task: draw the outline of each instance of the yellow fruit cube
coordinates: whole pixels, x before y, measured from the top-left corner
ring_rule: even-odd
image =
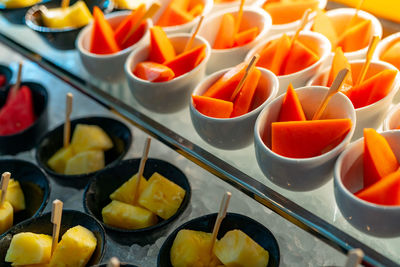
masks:
[[[189,230],[185,229],[179,231],[175,239],[171,248],[170,255],[170,259],[173,267],[184,267],[205,266],[212,267],[221,265],[221,263],[215,255],[210,253],[211,248],[212,234],[199,231]]]
[[[13,223],[13,208],[9,201],[4,201],[3,205],[1,206],[0,207],[0,234],[4,233],[5,232],[10,228],[12,227]]]
[[[0,0],[0,4],[6,5],[4,6],[7,8],[18,8],[27,7],[35,4],[41,1],[42,0]]]
[[[184,198],[185,194],[185,190],[171,181],[159,174],[160,173],[155,172],[150,178],[147,185],[146,189],[143,191],[138,200],[139,204],[164,219],[167,219],[174,215],[180,206]]]
[[[69,12],[67,17],[69,22],[68,28],[69,27],[79,27],[87,25],[93,18],[90,11],[87,6],[85,2],[80,0],[81,1],[78,1],[74,4],[69,7]]]
[[[104,156],[104,152],[99,150],[94,150],[92,151],[87,151],[79,153],[67,161],[66,167],[64,173],[65,174],[70,175],[83,174],[93,172],[104,168],[105,164]]]
[[[58,173],[64,173],[67,161],[74,156],[74,153],[72,149],[72,146],[67,146],[69,147],[65,148],[64,147],[60,149],[47,161],[47,165],[53,170]]]
[[[116,227],[126,229],[139,229],[148,227],[157,224],[157,219],[156,215],[149,211],[143,208],[124,203],[119,201],[114,200],[109,204],[103,208],[102,213],[103,220],[105,224]]]
[[[133,205],[134,203],[134,194],[136,187],[137,178],[137,174],[133,176],[127,181],[123,184],[110,195],[110,199],[115,200],[129,204]],[[143,192],[147,185],[147,181],[142,175],[139,187],[139,192],[138,190],[139,196]]]
[[[73,148],[75,153],[79,153],[84,151],[93,150],[107,150],[113,147],[113,142],[109,137],[99,126],[95,125],[90,125],[78,124],[75,128],[72,139],[71,144]]]
[[[86,2],[81,1],[77,1],[76,3],[65,9],[61,8],[55,8],[46,10],[42,15],[43,24],[47,27],[52,28],[80,27],[86,25],[92,20],[92,16],[88,8],[85,3]]]
[[[8,186],[7,192],[6,199],[12,205],[14,213],[25,209],[25,201],[24,194],[22,190],[19,182],[14,180],[15,179],[10,179]],[[1,195],[1,189],[0,191],[0,197]]]
[[[133,10],[137,9],[139,5],[144,4],[148,3],[147,2],[146,0],[115,0],[114,3],[115,6],[120,9],[128,9]]]
[[[89,230],[82,226],[78,225],[66,231],[61,240],[54,251],[53,255],[50,262],[50,267],[81,267],[86,266],[96,248],[97,244],[97,240],[93,233]]]
[[[47,235],[41,234],[37,234],[29,232],[20,233],[13,236],[11,243],[6,255],[5,262],[12,262],[12,265],[21,265],[36,264],[49,263],[51,255],[52,237]]]
[[[214,253],[224,265],[229,266],[239,266],[266,267],[268,263],[269,259],[269,253],[262,247],[247,235],[240,230],[233,230],[226,233],[223,238],[216,242],[214,249]]]

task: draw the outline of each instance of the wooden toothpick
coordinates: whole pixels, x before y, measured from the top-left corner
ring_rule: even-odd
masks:
[[[313,120],[319,120],[322,115],[328,103],[332,96],[338,92],[342,86],[345,79],[349,72],[349,69],[345,68],[340,71],[336,77],[320,105],[317,109],[312,119]]]
[[[10,99],[14,97],[17,93],[21,85],[22,73],[23,63],[21,60],[18,64],[18,67],[17,78],[16,82],[10,90],[9,94],[11,94],[11,98]]]
[[[219,230],[221,224],[226,215],[229,204],[230,198],[231,198],[231,194],[230,192],[226,192],[223,197],[222,201],[221,202],[220,208],[215,224],[213,229],[211,243],[210,254],[212,254],[215,243]]]
[[[356,8],[355,14],[351,17],[350,21],[346,24],[346,26],[342,32],[342,34],[338,37],[336,42],[335,47],[342,41],[351,25],[353,25],[353,24],[358,17],[359,10],[360,10],[362,5],[363,5],[364,0],[360,0]]]
[[[293,45],[297,39],[300,33],[304,28],[306,25],[308,21],[308,18],[312,11],[311,7],[310,9],[309,7],[304,13],[299,26],[296,31],[291,40],[291,43],[289,51],[290,51]]]
[[[109,261],[107,265],[107,267],[120,267],[120,260],[119,262],[118,258],[114,257],[112,257]]]
[[[64,9],[68,7],[69,7],[70,1],[71,0],[62,0],[61,7]]]
[[[241,0],[240,3],[239,9],[235,24],[235,30],[234,32],[235,34],[239,32],[242,19],[243,15],[243,9],[245,1],[246,0]]]
[[[67,148],[69,145],[70,141],[71,129],[70,116],[72,112],[72,109],[73,97],[72,93],[67,93],[66,98],[66,109],[65,114],[64,133],[64,137],[63,142],[64,148]]]
[[[139,169],[137,177],[135,190],[133,198],[133,204],[135,204],[137,200],[139,193],[140,181],[144,171],[145,165],[147,160],[151,142],[151,138],[149,136],[146,140],[146,142],[143,151],[142,157],[140,162]]]
[[[201,17],[200,15],[199,21],[196,28],[188,42],[186,44],[184,49],[182,53],[188,51],[191,47],[196,36],[201,26],[202,22],[204,18],[203,14]]]
[[[142,22],[149,18],[152,18],[161,6],[162,5],[158,2],[154,2],[146,12],[136,23],[131,29],[125,37],[122,42],[122,44],[126,44],[125,43],[130,37],[138,28],[141,24]]]
[[[6,198],[7,191],[9,182],[11,175],[11,173],[9,172],[5,172],[2,174],[1,181],[1,192],[0,207],[3,206],[4,202]]]
[[[363,251],[360,249],[353,249],[349,251],[348,256],[347,263],[346,261],[345,267],[357,267],[361,262],[364,255]]]
[[[63,202],[57,199],[53,201],[52,212],[51,217],[51,221],[53,224],[52,243],[52,248],[51,253],[52,255],[58,243],[59,238],[59,234],[61,225],[62,212],[63,206]]]
[[[234,101],[235,98],[242,88],[247,78],[249,73],[253,70],[253,68],[256,64],[259,58],[260,58],[259,54],[255,54],[257,55],[254,55],[246,69],[244,75],[235,89],[231,96],[231,97],[230,101]]]
[[[357,80],[354,86],[356,86],[362,83],[368,70],[370,64],[374,53],[378,43],[380,40],[379,36],[374,36],[370,43],[369,47],[367,52],[366,59],[365,63],[363,65]]]

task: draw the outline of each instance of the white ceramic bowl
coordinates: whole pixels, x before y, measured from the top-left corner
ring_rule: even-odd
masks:
[[[89,52],[91,41],[92,23],[83,28],[77,37],[76,44],[81,60],[87,72],[96,78],[112,82],[117,81],[124,77],[123,67],[127,57],[132,51],[144,43],[149,42],[149,30],[152,26],[152,22],[148,18],[144,35],[142,37],[139,41],[130,47],[113,54],[100,55]],[[110,23],[110,25],[114,28],[127,16],[132,13],[130,11],[122,11],[109,14],[105,16]]]
[[[392,108],[389,112],[384,121],[383,125],[383,129],[384,131],[395,130],[399,130],[398,127],[400,127],[400,104],[398,104]]]
[[[333,167],[338,156],[345,148],[350,141],[354,131],[356,122],[355,110],[350,100],[342,93],[338,93],[332,97],[323,115],[322,119],[331,119],[350,118],[353,124],[349,132],[340,144],[331,150],[319,156],[301,159],[285,157],[273,152],[270,147],[271,133],[271,123],[277,121],[279,114],[282,101],[285,95],[280,96],[266,106],[257,119],[254,131],[255,141],[254,141],[257,163],[264,174],[270,181],[279,186],[292,191],[306,191],[315,189],[326,183],[332,176]],[[311,118],[314,113],[327,92],[327,87],[314,86],[295,89],[307,118]]]
[[[179,25],[173,26],[163,27],[163,29],[168,35],[172,34],[181,33],[188,33],[197,25],[200,16],[197,16],[191,21],[187,23]],[[152,19],[154,25],[157,25],[157,22],[168,6],[169,4],[172,0],[158,0],[161,4],[161,6]],[[202,13],[202,15],[207,16],[211,11],[213,7],[213,0],[201,0],[204,6]]]
[[[363,128],[372,128],[377,129],[381,124],[391,103],[399,88],[400,84],[400,75],[399,72],[392,86],[392,88],[388,95],[376,102],[370,105],[360,108],[356,108],[357,123],[355,132],[353,138],[355,140],[363,136]],[[366,77],[370,77],[377,73],[386,69],[392,69],[397,70],[394,66],[388,63],[381,61],[372,61],[368,71]],[[329,75],[330,67],[329,68],[316,75],[314,78],[309,81],[308,85],[322,85],[323,81],[327,81],[326,80],[327,75]],[[350,62],[353,74],[353,77],[358,77],[358,73],[359,73],[365,60],[355,60]]]
[[[381,60],[381,57],[384,52],[393,44],[396,42],[400,41],[400,32],[395,32],[397,33],[392,34],[381,40],[378,44],[374,54],[373,57],[376,60]],[[400,55],[399,56],[400,58]]]
[[[334,191],[336,202],[343,216],[352,226],[365,233],[376,236],[383,237],[394,237],[400,235],[400,227],[397,225],[400,220],[400,206],[387,206],[374,204],[357,198],[353,193],[359,191],[363,186],[363,165],[364,137],[351,144],[342,154],[341,154],[336,163],[334,171]],[[400,159],[400,131],[388,131],[381,133],[387,140],[397,158]]]
[[[149,43],[140,46],[131,53],[125,63],[125,72],[130,90],[139,103],[148,109],[157,112],[164,113],[168,113],[177,111],[188,105],[190,96],[192,91],[201,81],[205,75],[206,66],[211,54],[211,49],[208,43],[202,38],[198,36],[194,39],[193,47],[204,44],[206,45],[206,55],[202,62],[192,70],[178,77],[166,82],[150,82],[139,78],[132,73],[132,71],[138,63],[148,60],[149,54]],[[182,33],[169,36],[169,37],[178,55],[183,50],[191,35]]]
[[[285,93],[290,83],[296,88],[304,86],[312,77],[318,73],[324,63],[328,58],[331,52],[331,45],[329,41],[326,37],[321,34],[313,32],[301,32],[298,38],[298,40],[305,44],[309,47],[311,47],[313,51],[317,51],[317,54],[321,57],[318,61],[312,65],[304,69],[297,72],[291,74],[278,76],[279,82],[279,89],[278,96]],[[250,60],[254,55],[262,50],[269,41],[280,38],[282,34],[276,34],[278,35],[271,36],[267,38],[252,49],[246,56],[246,60]],[[286,34],[290,37],[295,33],[293,32]]]
[[[211,74],[215,72],[226,68],[235,66],[243,61],[247,53],[265,37],[271,26],[271,19],[268,13],[259,8],[244,7],[243,17],[248,23],[248,28],[257,26],[260,32],[254,40],[242,46],[228,49],[212,49],[210,61],[207,66],[207,73]],[[200,29],[198,35],[203,37],[213,46],[216,36],[218,33],[222,17],[226,13],[230,13],[235,16],[238,12],[238,8],[230,8],[232,9],[223,10],[214,14],[213,14],[204,20]]]
[[[219,118],[213,118],[202,114],[193,106],[193,100],[191,100],[190,107],[190,113],[193,125],[197,132],[203,140],[215,147],[223,149],[237,149],[242,148],[248,145],[252,142],[254,124],[258,115],[265,106],[274,99],[278,90],[278,80],[273,73],[265,69],[259,68],[261,72],[261,75],[258,87],[267,89],[266,98],[262,104],[248,113],[238,117],[225,119]],[[199,84],[193,92],[193,95],[202,95],[215,82],[225,73],[230,69],[224,69],[209,76]]]

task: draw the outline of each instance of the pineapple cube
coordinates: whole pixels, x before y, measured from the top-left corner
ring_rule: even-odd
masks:
[[[175,239],[171,248],[170,255],[170,259],[173,267],[179,267],[206,266],[212,267],[217,266],[223,265],[222,264],[215,255],[210,253],[211,247],[212,238],[212,234],[199,231],[189,230],[185,229],[179,231]]]
[[[269,253],[262,247],[247,235],[240,230],[233,230],[226,233],[223,238],[216,242],[214,249],[215,254],[224,265],[229,266],[242,266],[263,267],[267,266],[269,259]]]
[[[140,207],[127,204],[119,201],[114,200],[109,204],[102,209],[102,215],[104,223],[113,226],[124,229],[139,229],[148,227],[157,224],[157,219],[156,215],[149,211],[145,209]]]
[[[127,9],[134,10],[138,8],[140,4],[145,4],[148,2],[145,0],[115,0],[114,3],[115,6],[119,9]]]
[[[71,144],[73,148],[75,153],[79,153],[84,151],[93,150],[107,150],[113,147],[113,142],[108,136],[99,126],[95,125],[90,125],[78,124],[75,128],[72,139]]]
[[[65,174],[70,175],[83,174],[93,172],[104,168],[105,164],[104,156],[104,152],[99,150],[95,150],[89,151],[82,152],[76,155],[67,161],[66,167],[64,173]]]
[[[4,201],[3,205],[1,206],[0,207],[0,234],[4,233],[5,232],[10,228],[12,227],[13,223],[13,208],[9,201]]]
[[[6,199],[12,205],[14,213],[25,209],[25,201],[24,194],[22,190],[19,182],[14,180],[15,179],[10,179],[7,192]],[[0,197],[1,195],[1,189],[0,191]]]
[[[137,174],[133,176],[110,195],[110,199],[115,200],[129,204],[134,205],[134,198],[133,200],[135,190],[136,188]],[[143,192],[147,185],[147,181],[142,175],[139,187],[139,192],[138,190],[139,196]]]
[[[151,211],[165,220],[169,218],[174,215],[180,206],[184,198],[185,194],[185,190],[171,181],[156,172],[149,178],[147,186],[140,196],[138,201],[140,205]]]
[[[12,262],[12,265],[19,265],[38,264],[47,263],[50,261],[51,253],[52,241],[52,237],[48,235],[31,233],[32,232],[27,232],[23,233],[20,233],[13,236],[11,243],[6,255],[5,262]]]
[[[60,149],[47,161],[47,165],[53,170],[58,173],[64,173],[67,161],[74,156],[74,153],[72,149],[72,146],[67,146],[69,147],[65,148],[64,147]]]
[[[92,16],[88,8],[85,3],[86,2],[81,1],[77,1],[76,3],[65,9],[61,8],[55,8],[46,10],[48,11],[43,12],[42,17],[43,23],[46,27],[53,28],[78,27],[83,26],[87,24],[92,20]]]
[[[61,240],[54,251],[53,255],[50,262],[50,267],[81,267],[86,266],[96,248],[97,244],[97,240],[93,233],[89,230],[82,226],[78,225],[66,231]]]

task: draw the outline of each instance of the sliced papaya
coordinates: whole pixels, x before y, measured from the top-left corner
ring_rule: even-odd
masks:
[[[316,14],[312,28],[312,31],[317,32],[322,34],[328,38],[332,45],[332,50],[336,49],[335,48],[334,45],[336,45],[338,37],[334,26],[331,20],[326,14],[323,10],[318,9]]]
[[[203,44],[196,47],[183,53],[168,61],[163,64],[168,67],[175,73],[175,77],[177,77],[182,75],[190,71],[199,65],[206,55],[206,45]]]
[[[284,33],[279,39],[273,40],[267,44],[265,48],[260,52],[260,57],[256,65],[267,69],[271,71],[277,75],[282,75],[281,70],[282,66],[288,55],[290,49],[291,43],[290,38]]]
[[[91,36],[90,52],[97,54],[111,54],[120,51],[120,49],[114,37],[114,33],[112,28],[109,23],[105,18],[101,10],[96,5],[93,10],[93,18],[94,16],[93,28]]]
[[[174,78],[175,75],[173,71],[168,67],[164,65],[158,63],[145,61],[146,62],[141,62],[137,64],[133,72],[136,76],[144,80],[146,80],[152,82],[165,82],[170,80]]]
[[[228,118],[231,116],[233,109],[233,103],[229,101],[226,101],[209,97],[204,96],[192,95],[194,106],[199,112],[207,116],[217,118]]]
[[[393,64],[396,68],[400,70],[400,41],[397,42],[389,47],[381,56],[380,59],[389,63]]]
[[[146,6],[143,2],[143,4],[139,5],[137,9],[135,10],[121,22],[115,30],[114,37],[117,43],[122,50],[134,44],[143,36],[145,27],[145,22],[142,23],[134,33],[130,36],[128,40],[124,43],[123,42],[126,36],[141,18],[142,18],[146,11]]]
[[[175,58],[176,54],[175,50],[171,42],[162,28],[158,26],[155,26],[150,29],[150,45],[149,60],[161,64],[167,61],[169,61]]]
[[[222,17],[218,32],[215,39],[213,46],[214,49],[225,49],[232,48],[234,44],[235,30],[235,19],[232,14],[228,13],[227,13],[222,16]]]
[[[257,37],[258,33],[259,32],[258,27],[252,27],[252,28],[242,31],[236,34],[234,38],[234,46],[242,46],[252,41]]]
[[[283,99],[279,114],[278,120],[279,122],[292,121],[305,121],[306,119],[303,109],[296,93],[291,83],[290,83],[284,98]]]
[[[243,115],[249,112],[251,107],[252,102],[258,83],[261,76],[261,72],[259,69],[255,68],[248,74],[248,76],[244,83],[242,88],[235,98],[233,106],[233,110],[231,116],[231,117],[235,117]]]
[[[194,7],[190,9],[188,13],[193,17],[196,17],[202,14],[204,7],[204,5],[200,3],[194,6]]]
[[[319,60],[319,56],[316,54],[309,48],[300,42],[301,41],[296,40],[293,45],[288,55],[286,60],[283,64],[281,68],[281,74],[286,75],[294,73],[304,69],[314,64]]]
[[[292,22],[301,19],[305,11],[309,8],[313,10],[318,8],[319,0],[313,0],[291,1],[271,1],[267,0],[263,7],[271,16],[273,24],[284,24]]]
[[[332,63],[331,69],[329,75],[328,81],[326,86],[329,87],[331,86],[334,80],[338,74],[342,69],[346,68],[350,70],[350,72],[346,77],[344,84],[345,91],[347,91],[353,84],[351,70],[351,66],[349,62],[346,57],[345,57],[341,47],[337,47],[335,51],[335,54]]]
[[[372,28],[372,22],[369,20],[363,20],[363,21],[345,30],[337,45],[342,47],[344,52],[351,52],[367,47],[371,38]]]
[[[170,4],[166,9],[157,22],[156,25],[163,27],[181,25],[189,22],[195,18],[188,12],[177,5],[175,4]]]

